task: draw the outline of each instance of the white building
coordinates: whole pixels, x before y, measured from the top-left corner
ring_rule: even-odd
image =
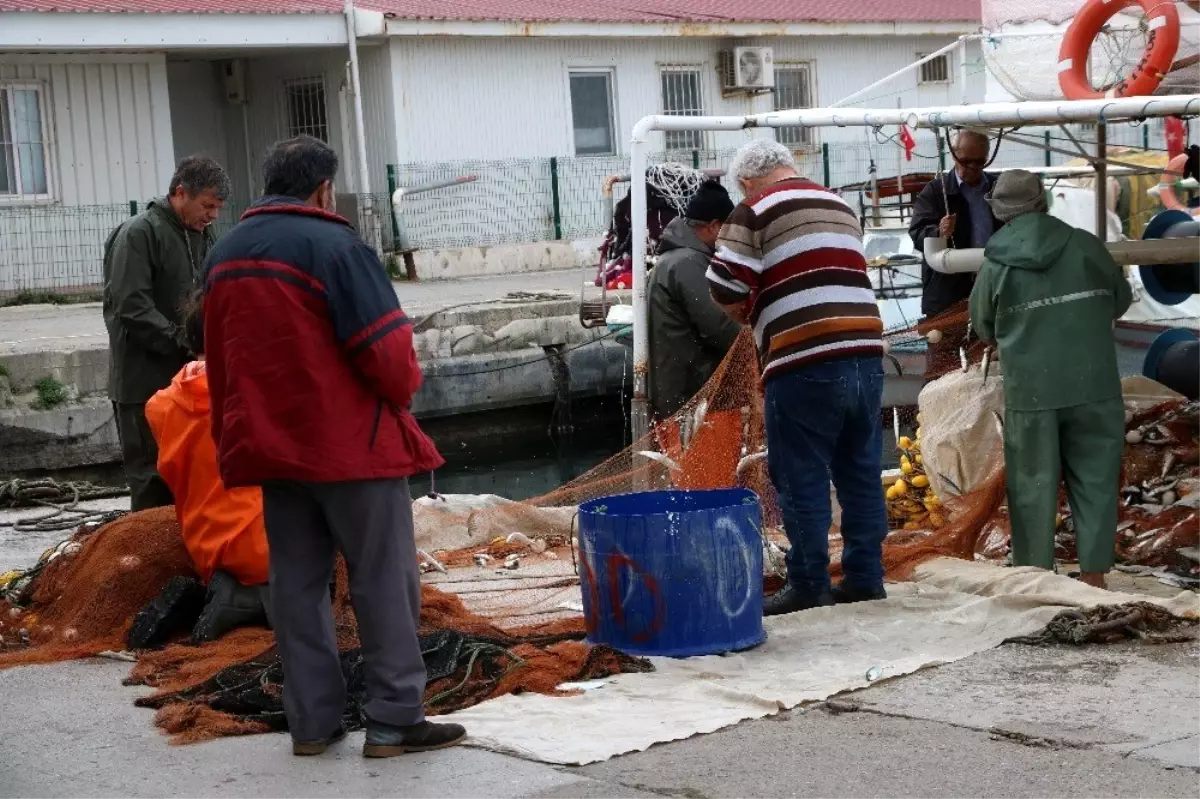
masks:
[[[358,167],[346,17],[340,0],[0,0],[0,292],[93,285],[99,281],[102,240],[134,204],[164,192],[176,159],[195,152],[212,155],[227,166],[236,184],[231,209],[244,208],[261,189],[256,175],[263,151],[275,140],[307,132],[328,141],[342,155],[342,192],[387,194],[389,164],[402,184],[471,171],[481,180],[434,204],[413,207],[416,228],[453,228],[441,245],[594,233],[599,223],[599,176],[619,169],[632,124],[646,113],[735,114],[832,103],[979,27],[979,0],[862,0],[854,5],[811,0],[644,0],[639,11],[613,10],[595,1],[492,0],[451,6],[431,0],[363,0],[352,14],[360,66],[366,174]],[[983,98],[984,75],[963,69],[952,57],[934,62],[857,103],[870,106],[933,105]],[[865,178],[865,164],[879,146],[860,129],[772,132],[819,162],[821,144],[864,147],[865,160],[843,168],[845,182]],[[770,48],[775,90],[726,89],[727,54],[740,47]],[[751,133],[675,134],[656,148],[685,151],[729,151]],[[550,224],[548,207],[558,194],[560,224]],[[550,157],[560,159],[551,183],[547,170]],[[895,160],[895,146],[878,150]]]

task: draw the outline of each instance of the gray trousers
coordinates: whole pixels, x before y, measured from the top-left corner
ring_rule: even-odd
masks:
[[[113,407],[122,454],[123,465],[131,496],[131,510],[138,511],[175,504],[172,493],[157,471],[158,448],[145,415],[146,404],[120,403],[113,402]]]
[[[426,673],[418,639],[420,584],[408,480],[395,479],[323,484],[274,481],[263,486],[265,523],[269,545],[271,618],[284,670],[284,706],[292,739],[311,742],[330,736],[340,728],[346,701],[346,687],[339,659],[329,588],[336,550],[341,550],[348,567],[351,597],[362,647],[366,693],[365,714],[372,720],[394,726],[414,725],[424,721],[423,699]]]

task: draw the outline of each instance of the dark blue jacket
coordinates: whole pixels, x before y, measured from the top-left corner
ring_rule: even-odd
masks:
[[[222,480],[231,488],[280,479],[331,482],[409,476],[437,468],[444,462],[408,410],[422,377],[413,346],[411,328],[378,256],[343,218],[289,198],[265,197],[244,214],[239,224],[214,247],[207,261],[205,275],[204,336],[212,409],[213,434],[218,448]]]

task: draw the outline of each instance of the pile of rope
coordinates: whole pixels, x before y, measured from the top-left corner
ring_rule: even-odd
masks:
[[[1146,602],[1134,602],[1115,606],[1102,606],[1081,610],[1066,610],[1055,616],[1043,630],[1037,634],[1009,639],[1004,642],[1041,646],[1060,644],[1082,645],[1092,643],[1112,643],[1129,639],[1152,643],[1176,643],[1196,640],[1195,632],[1187,629],[1196,625],[1197,620],[1178,618],[1163,608]]]
[[[24,518],[9,522],[0,521],[0,527],[12,527],[15,532],[50,532],[73,531],[83,525],[99,525],[108,523],[123,515],[125,511],[98,511],[78,508],[81,503],[95,500],[128,496],[128,487],[98,486],[86,481],[58,481],[49,478],[33,479],[16,478],[0,483],[0,508],[49,508],[52,512],[31,518]]]

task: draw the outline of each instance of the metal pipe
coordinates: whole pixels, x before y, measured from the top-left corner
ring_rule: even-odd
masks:
[[[647,278],[646,272],[647,212],[646,179],[648,134],[655,129],[655,122],[669,117],[645,117],[635,124],[632,133],[630,149],[631,167],[631,197],[632,302],[634,310],[633,329],[633,395],[631,403],[631,419],[632,435],[635,442],[647,435],[649,431],[648,383],[649,359]]]
[[[953,274],[977,272],[982,266],[984,250],[980,248],[974,249],[950,249],[946,238],[930,236],[924,239],[923,246],[923,253],[926,264],[934,271],[943,274]]]
[[[404,187],[399,187],[391,194],[391,215],[393,227],[397,235],[396,249],[403,250],[408,250],[407,232],[403,221],[402,210],[402,203],[408,196],[477,181],[478,175],[468,175],[455,178]]]
[[[647,116],[638,122],[646,131],[741,130],[762,127],[886,127],[904,124],[910,127],[939,128],[963,126],[984,127],[1015,127],[1025,125],[1048,125],[1069,122],[1112,122],[1146,118],[1200,114],[1200,94],[1073,101],[1013,102],[905,109],[840,109],[833,107],[776,111],[744,116]]]
[[[1116,263],[1121,266],[1141,265],[1146,263],[1161,264],[1189,264],[1197,261],[1200,250],[1200,238],[1184,238],[1116,241],[1106,242],[1105,246]],[[924,254],[926,262],[934,271],[945,274],[958,274],[980,271],[984,258],[984,248],[962,249],[949,249],[945,238],[929,237],[924,240]]]
[[[1095,186],[1096,198],[1095,235],[1102,241],[1107,241],[1108,237],[1107,198],[1107,124],[1099,123],[1096,129],[1096,160],[1095,164],[1096,176]]]
[[[359,189],[364,194],[370,194],[371,190],[370,185],[365,135],[360,73],[358,55],[354,0],[345,0],[344,9],[348,42],[355,122],[355,132],[357,156],[359,171]]]
[[[722,168],[706,168],[698,170],[707,177],[712,178],[719,178],[725,176],[725,170]],[[613,176],[613,183],[623,183],[630,182],[631,178],[631,174],[618,174]]]
[[[404,186],[397,188],[393,195],[393,203],[397,204],[405,197],[411,195],[478,181],[478,175],[468,175],[455,178],[442,180],[411,186]]]

